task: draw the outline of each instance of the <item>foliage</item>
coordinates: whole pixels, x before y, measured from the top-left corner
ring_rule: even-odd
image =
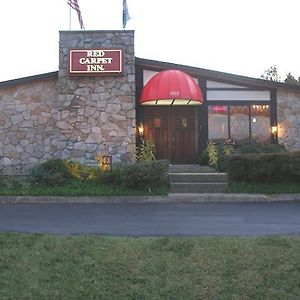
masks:
[[[144,161],[151,160],[155,160],[155,155],[156,151],[155,144],[150,140],[146,140],[142,139],[140,145],[136,147],[136,157],[138,161]]]
[[[300,187],[299,183],[293,183],[289,182],[289,183],[282,182],[270,183],[250,182],[246,182],[236,181],[230,180],[229,182],[228,191],[231,193],[236,193],[259,194],[287,194],[300,193]]]
[[[98,170],[95,168],[90,166],[86,166],[78,162],[65,162],[73,178],[75,178],[81,180],[91,180],[96,178],[97,176]]]
[[[155,187],[168,184],[168,168],[169,162],[165,160],[157,160],[153,161],[141,161],[134,164],[127,165],[123,166],[122,171],[122,181],[124,185],[128,187],[143,188],[150,190]]]
[[[226,140],[222,142],[217,142],[215,143],[211,141],[207,144],[207,147],[202,153],[199,160],[200,164],[209,165],[213,167],[218,170],[223,171],[226,169],[227,161],[229,156],[234,153],[236,145],[237,144],[233,141],[229,139]]]
[[[289,72],[284,80],[281,80],[280,75],[279,77],[278,67],[275,65],[272,66],[266,70],[264,72],[261,76],[261,79],[277,82],[281,82],[284,81],[284,83],[292,85],[300,85],[300,77],[298,77],[298,80]]]
[[[292,153],[262,153],[248,154],[234,155],[229,158],[228,172],[230,180],[249,182],[273,183],[278,182],[300,182],[300,152],[296,152]]]
[[[217,169],[218,169],[218,150],[216,144],[212,142],[209,142],[207,146],[207,151],[209,160],[208,161],[208,165],[213,167]]]
[[[122,185],[122,165],[114,165],[110,171],[101,171],[100,168],[96,174],[95,178],[94,178],[96,182],[104,184],[108,184],[117,186]]]
[[[136,238],[132,237],[76,236],[62,236],[35,234],[0,233],[0,299],[61,299],[65,300],[84,299],[243,299],[300,299],[299,283],[300,249],[300,237],[151,237]]]
[[[278,82],[280,81],[280,77],[278,73],[278,69],[276,65],[274,65],[272,66],[266,70],[264,72],[261,76],[262,79],[266,80],[275,81],[273,82]]]
[[[287,84],[294,85],[300,85],[300,77],[298,77],[298,81],[291,73],[288,73],[286,76],[286,78],[284,82]]]
[[[59,186],[64,184],[73,177],[68,166],[66,162],[60,159],[51,159],[33,168],[30,173],[32,180],[33,183],[43,184],[53,186]]]
[[[255,144],[243,145],[236,148],[234,152],[235,154],[246,153],[270,153],[287,152],[287,151],[283,145],[273,143],[271,144]]]

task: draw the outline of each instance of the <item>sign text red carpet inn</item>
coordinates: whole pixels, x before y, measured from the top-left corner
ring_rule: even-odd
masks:
[[[123,70],[123,66],[122,51],[121,49],[71,49],[69,55],[69,71],[70,75],[86,75],[117,74],[121,74]]]

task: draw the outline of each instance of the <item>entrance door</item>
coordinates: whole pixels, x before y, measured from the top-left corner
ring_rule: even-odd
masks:
[[[198,112],[197,107],[175,106],[164,107],[160,106],[161,107],[144,107],[143,109],[145,133],[145,138],[152,139],[156,146],[156,157],[159,159],[167,159],[174,163],[195,163],[198,153]]]

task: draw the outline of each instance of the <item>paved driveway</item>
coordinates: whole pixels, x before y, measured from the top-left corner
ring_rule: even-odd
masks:
[[[0,231],[10,231],[40,233],[49,233],[66,235],[75,234],[131,235],[136,236],[158,236],[181,235],[190,236],[213,235],[243,235],[248,236],[255,235],[300,234],[300,202],[277,203],[189,203],[167,204],[150,203],[146,204],[19,204],[6,204],[0,205]]]

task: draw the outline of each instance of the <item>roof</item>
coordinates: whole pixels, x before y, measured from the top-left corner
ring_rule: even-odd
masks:
[[[0,82],[0,88],[12,87],[23,84],[31,83],[31,82],[44,80],[57,79],[58,77],[58,71],[54,71],[56,72],[52,72],[40,74],[32,76],[25,77],[11,80]]]
[[[162,70],[171,69],[177,69],[185,72],[191,75],[204,77],[209,80],[221,81],[223,82],[235,84],[243,84],[247,86],[253,86],[262,88],[277,89],[286,89],[294,91],[300,91],[300,86],[288,84],[281,82],[277,82],[266,80],[237,75],[218,71],[211,70],[190,66],[165,62],[146,59],[136,57],[135,60],[136,65],[158,71]],[[11,87],[22,84],[30,83],[30,82],[42,80],[57,79],[58,77],[58,71],[50,72],[11,80],[0,82],[0,88]]]
[[[136,57],[136,65],[148,68],[154,70],[177,69],[188,73],[191,75],[204,77],[209,80],[219,81],[235,84],[241,84],[263,88],[277,89],[277,88],[293,90],[300,91],[300,86],[288,84],[281,82],[277,82],[261,79],[259,79],[243,76],[222,72],[200,68],[190,66],[171,63],[139,58]]]

